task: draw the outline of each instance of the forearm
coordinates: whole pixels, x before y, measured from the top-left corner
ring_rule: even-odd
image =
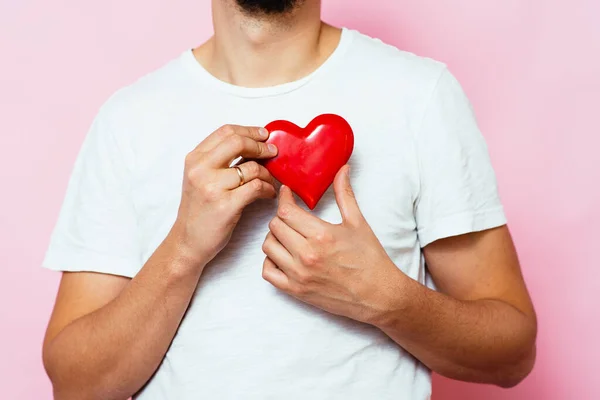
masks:
[[[187,261],[178,250],[176,240],[168,239],[161,244],[136,277],[132,279],[118,296],[105,306],[70,323],[51,341],[44,354],[45,365],[54,387],[56,399],[126,399],[136,392],[147,382],[162,360],[174,336],[196,287],[202,268],[188,268]]]
[[[396,342],[435,372],[454,379],[485,383],[491,383],[506,387],[514,386],[531,370],[535,357],[535,345],[536,325],[534,317],[528,316],[509,304],[498,300],[486,299],[471,301],[461,301],[429,289],[410,278],[400,278],[395,295],[389,298],[389,305],[386,314],[375,324]]]

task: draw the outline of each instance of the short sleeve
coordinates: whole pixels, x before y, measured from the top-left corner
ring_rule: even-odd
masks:
[[[46,268],[59,271],[88,271],[133,277],[140,268],[140,258],[138,250],[136,217],[130,194],[130,170],[117,141],[106,105],[95,119],[84,141],[75,163],[68,185],[66,195],[42,265]]]
[[[439,239],[494,228],[505,224],[506,220],[498,192],[495,174],[493,170],[485,141],[478,127],[471,105],[458,81],[448,70],[444,69],[437,82],[423,116],[420,128],[415,139],[419,164],[419,189],[415,210],[417,229],[420,245],[424,247]]]

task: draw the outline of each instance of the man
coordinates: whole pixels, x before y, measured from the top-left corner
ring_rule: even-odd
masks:
[[[114,95],[101,109],[81,149],[44,266],[64,272],[44,344],[44,363],[58,399],[220,399],[428,399],[431,393],[430,370],[455,379],[512,387],[531,371],[535,357],[536,320],[507,227],[486,148],[462,89],[443,64],[407,53],[352,30],[336,28],[320,22],[320,0],[213,0],[214,37]],[[265,142],[269,133],[259,127],[283,118],[302,126],[323,112],[339,114],[349,122],[355,133],[354,153],[312,213],[285,186],[278,190],[272,177],[259,161],[275,157],[278,150]],[[241,157],[244,162],[231,169],[231,162]]]

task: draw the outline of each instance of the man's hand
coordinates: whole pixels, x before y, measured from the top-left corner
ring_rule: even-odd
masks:
[[[239,165],[246,183],[240,187],[240,177],[237,171],[229,167],[230,163],[239,156],[258,159],[276,156],[276,151],[263,142],[269,137],[267,132],[258,128],[225,126],[210,135],[187,156],[182,196],[177,219],[168,235],[133,279],[104,274],[81,272],[63,274],[55,307],[46,334],[43,357],[45,367],[52,382],[56,399],[123,399],[131,397],[143,387],[158,367],[171,343],[195,290],[203,268],[227,243],[244,207],[259,198],[270,198],[276,196],[272,178],[266,169],[252,160]]]
[[[437,241],[423,249],[429,269],[441,292],[436,292],[409,278],[392,263],[359,210],[344,167],[337,175],[334,184],[335,194],[343,219],[341,224],[335,225],[324,222],[296,205],[289,188],[282,188],[277,216],[269,223],[270,231],[262,247],[267,256],[262,276],[276,287],[301,300],[331,313],[374,325],[432,370],[445,376],[466,381],[490,383],[505,387],[515,386],[531,371],[535,358],[536,317],[520,272],[519,263],[506,226]]]
[[[337,225],[328,223],[314,216],[297,205],[289,188],[281,187],[277,216],[273,218],[269,225],[270,231],[263,245],[263,250],[267,256],[263,268],[263,277],[276,287],[305,302],[332,313],[368,323],[376,319],[383,310],[381,299],[382,288],[386,286],[389,277],[396,275],[400,272],[390,259],[361,213],[351,187],[348,173],[349,167],[345,166],[338,173],[334,182],[334,191],[343,222]]]
[[[248,161],[238,165],[243,175],[245,183],[240,187],[241,178],[236,170],[228,167],[232,161],[239,157],[250,159],[263,159],[273,157],[278,153],[274,145],[263,143],[268,137],[268,132],[263,128],[226,125],[211,134],[194,149],[186,158],[182,197],[177,219],[171,232],[186,251],[186,255],[204,265],[220,252],[228,242],[245,206],[260,198],[273,198],[277,196],[273,185],[274,180],[266,168],[254,161]]]

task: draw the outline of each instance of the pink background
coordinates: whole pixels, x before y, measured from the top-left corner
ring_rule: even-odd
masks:
[[[444,61],[463,84],[476,109],[496,167],[502,195],[528,283],[539,314],[538,361],[532,375],[512,391],[435,379],[434,399],[600,399],[600,381],[594,372],[600,359],[600,268],[592,254],[599,242],[600,168],[598,162],[600,99],[600,3],[596,0],[373,0],[367,1],[324,0],[324,17],[332,23],[356,28],[408,50]],[[109,0],[99,1],[53,0],[0,0],[0,253],[3,277],[0,281],[0,397],[6,399],[51,399],[51,389],[40,360],[41,341],[60,276],[39,267],[54,225],[74,159],[88,127],[100,104],[115,90],[205,39],[211,31],[209,1]]]

